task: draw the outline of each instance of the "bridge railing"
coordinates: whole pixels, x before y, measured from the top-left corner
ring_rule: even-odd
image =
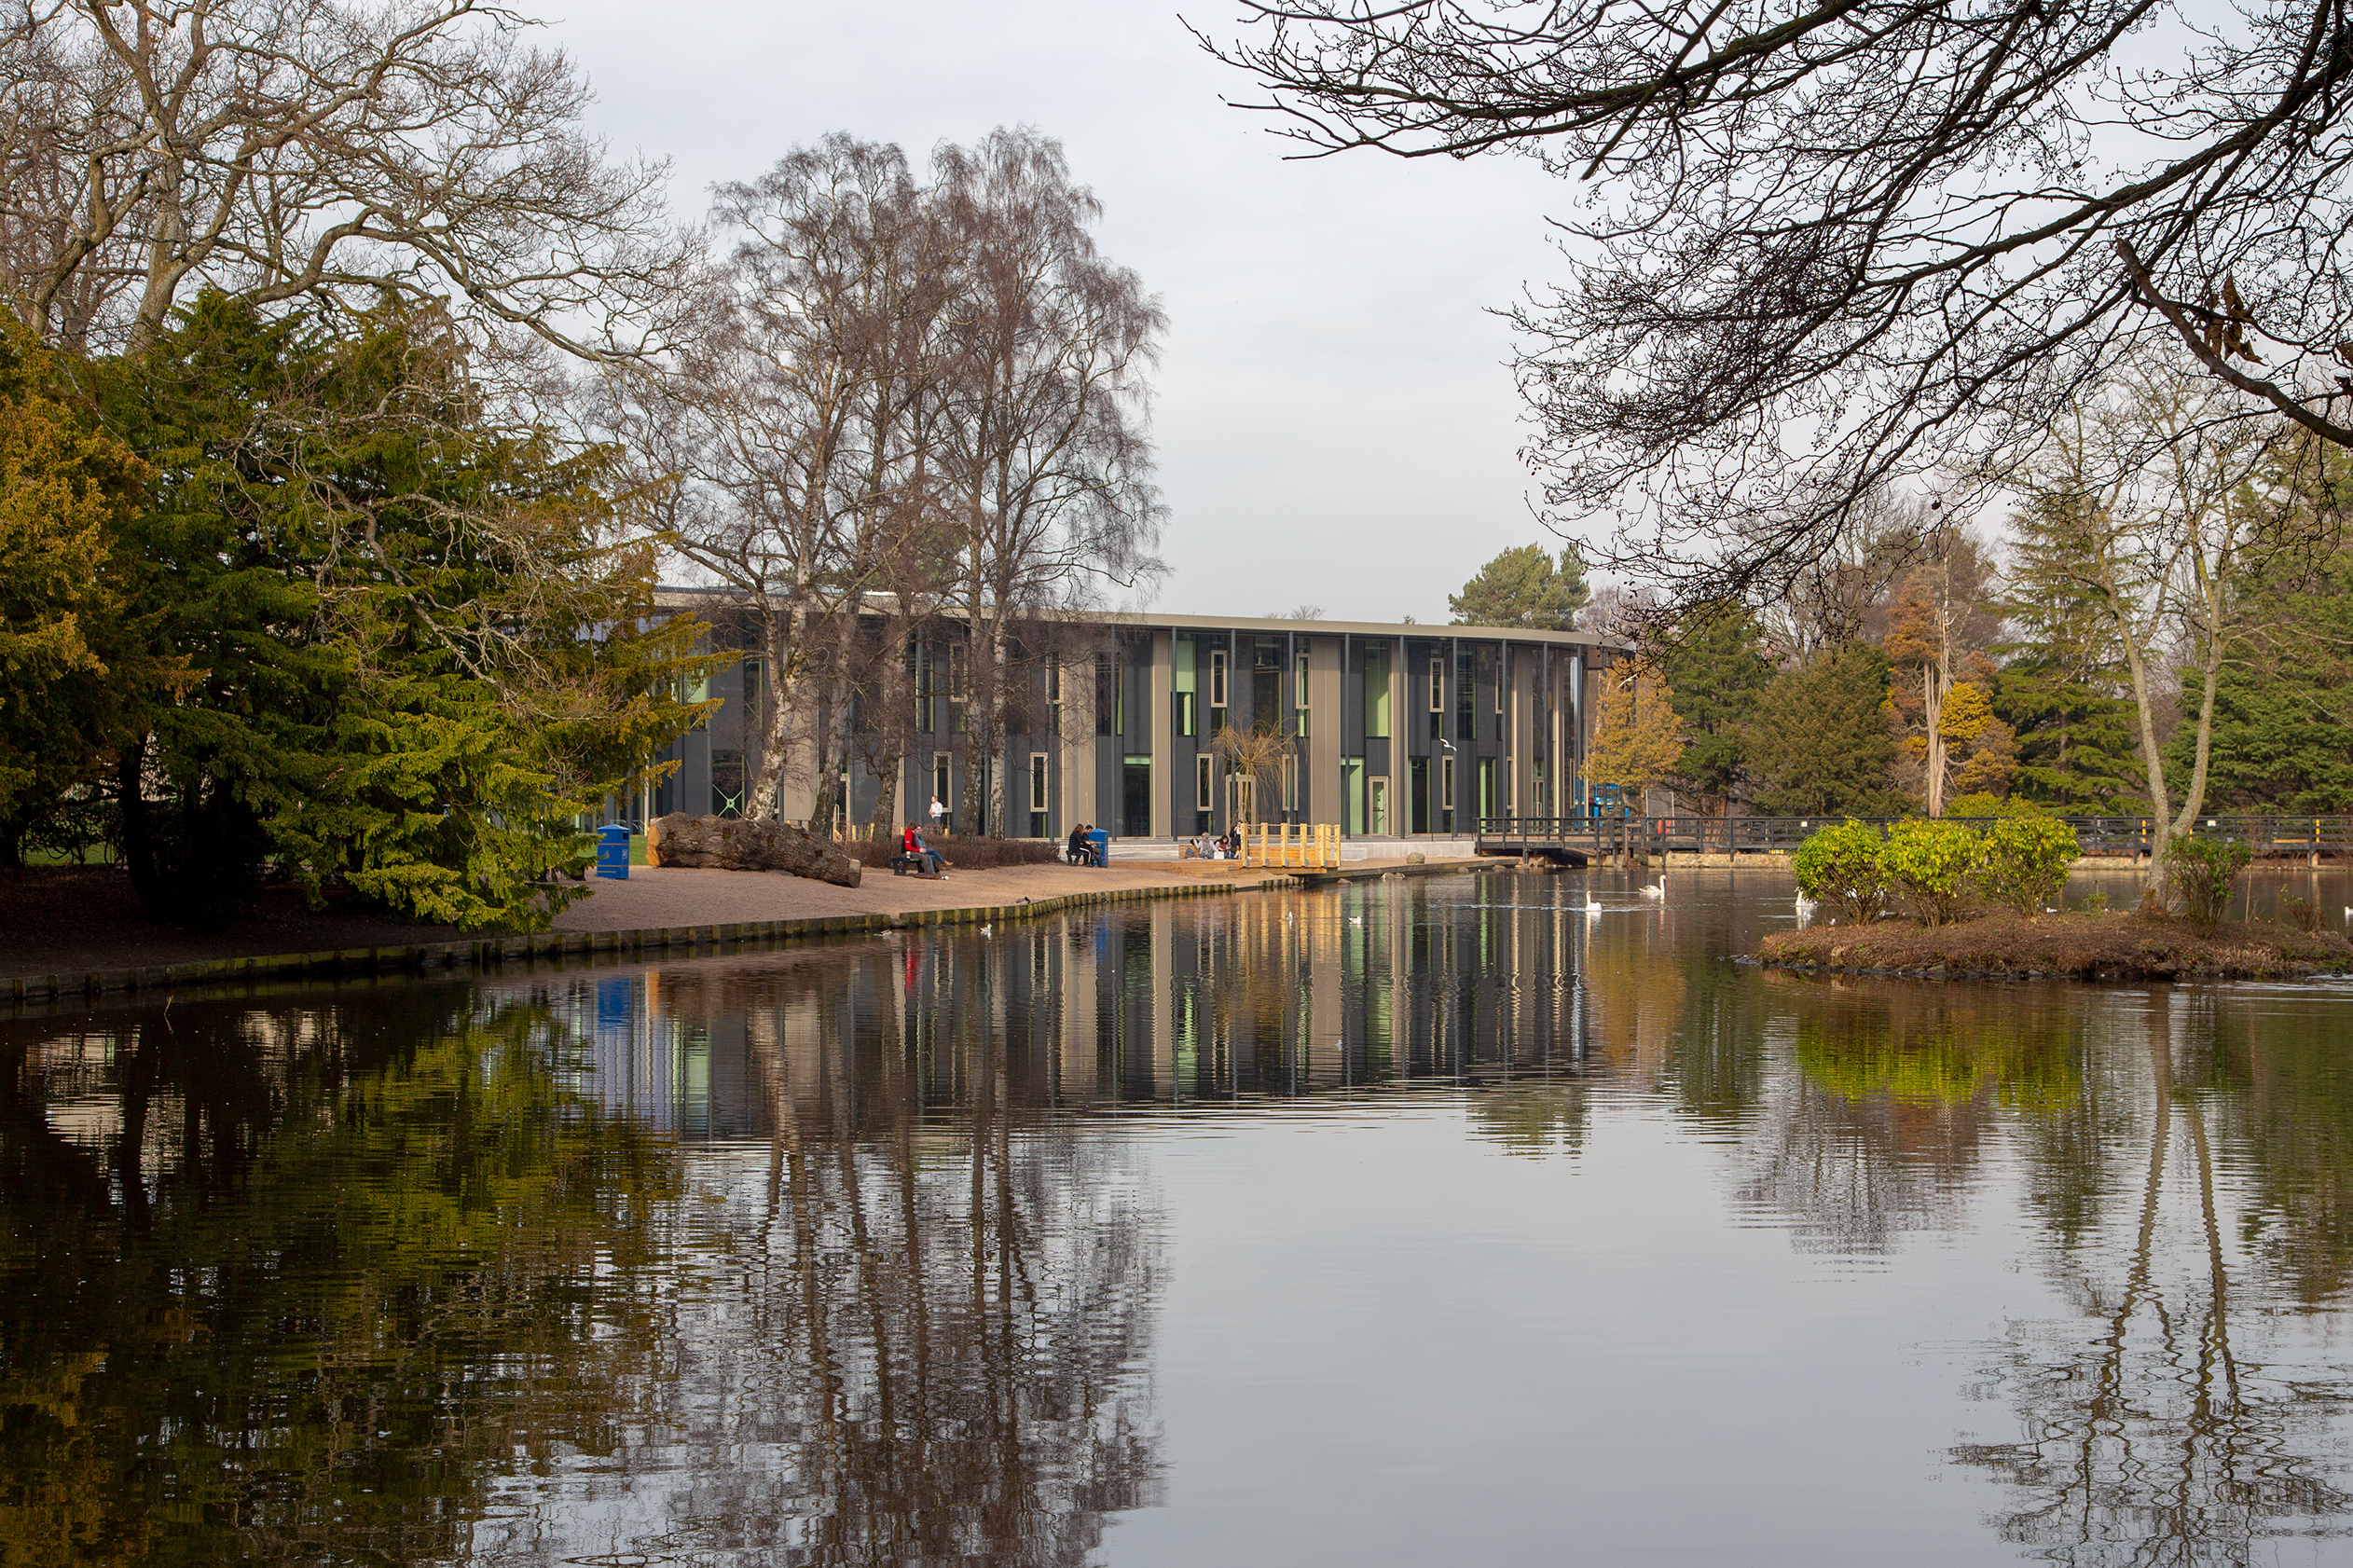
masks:
[[[1708,817],[1677,815],[1628,819],[1617,817],[1481,817],[1477,823],[1479,853],[1519,853],[1550,845],[1597,850],[1624,841],[1638,853],[1686,852],[1722,854],[1792,852],[1820,828],[1844,821],[1847,818]],[[2216,814],[2195,819],[2193,836],[2246,843],[2259,858],[2325,856],[2353,860],[2353,816]],[[2153,851],[2156,829],[2148,817],[2068,817],[2086,857],[2146,857]],[[1998,818],[1949,818],[1982,831]],[[1876,818],[1860,819],[1882,828],[1901,818]]]

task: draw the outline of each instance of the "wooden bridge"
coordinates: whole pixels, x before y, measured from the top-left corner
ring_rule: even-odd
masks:
[[[1577,817],[1491,817],[1479,819],[1475,851],[1481,855],[1537,857],[1580,866],[1624,845],[1631,854],[1653,858],[1672,853],[1729,858],[1792,854],[1812,832],[1848,818],[1673,816],[1634,818]],[[2216,815],[2196,819],[2194,836],[2246,842],[2258,859],[2353,861],[2353,816]],[[2069,817],[2085,857],[2136,860],[2150,856],[2155,836],[2154,819],[2143,817]],[[1982,831],[1997,818],[1948,818]],[[1884,828],[1896,818],[1864,818],[1868,824]]]

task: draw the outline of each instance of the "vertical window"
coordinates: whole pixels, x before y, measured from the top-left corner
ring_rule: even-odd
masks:
[[[1296,657],[1295,690],[1295,708],[1297,711],[1297,732],[1302,738],[1310,735],[1310,708],[1309,653],[1302,649]]]
[[[1390,736],[1390,652],[1387,643],[1376,643],[1366,646],[1363,664],[1364,732],[1368,738],[1384,738]]]
[[[1287,813],[1295,814],[1300,810],[1298,784],[1298,760],[1295,752],[1287,752],[1283,758],[1282,789],[1283,808]]]
[[[1457,711],[1456,738],[1468,741],[1476,738],[1476,708],[1475,702],[1478,669],[1478,656],[1474,650],[1457,650],[1456,665]]]
[[[1059,662],[1050,660],[1046,666],[1046,685],[1049,724],[1048,733],[1058,736],[1062,732],[1062,708],[1063,705],[1062,672]]]
[[[1431,656],[1428,665],[1428,705],[1430,712],[1441,714],[1444,710],[1444,662],[1439,656]]]
[[[1210,754],[1204,753],[1197,756],[1197,797],[1196,809],[1204,813],[1213,811],[1215,805],[1215,758]]]
[[[1212,651],[1211,659],[1209,706],[1214,709],[1222,709],[1228,707],[1228,651],[1219,649]]]
[[[1123,736],[1128,733],[1125,711],[1126,704],[1128,666],[1123,659],[1114,660],[1113,674],[1115,713],[1114,718],[1114,732]]]
[[[1029,795],[1030,836],[1040,838],[1051,836],[1048,819],[1049,788],[1049,759],[1046,753],[1033,752],[1030,759]]]
[[[1189,737],[1196,734],[1197,673],[1195,641],[1189,636],[1178,635],[1172,640],[1172,715],[1175,735]]]
[[[1441,810],[1452,812],[1454,806],[1455,759],[1451,755],[1440,758],[1440,775],[1439,805]]]
[[[1094,663],[1094,682],[1095,733],[1100,736],[1111,735],[1114,713],[1112,687],[1113,667],[1108,654],[1097,653]]]

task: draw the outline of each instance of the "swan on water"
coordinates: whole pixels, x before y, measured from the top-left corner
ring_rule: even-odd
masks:
[[[1654,885],[1645,885],[1637,890],[1641,897],[1658,900],[1664,900],[1666,893],[1665,875],[1662,872],[1660,882]]]

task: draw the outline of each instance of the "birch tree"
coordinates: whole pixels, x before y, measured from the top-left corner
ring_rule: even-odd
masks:
[[[2279,425],[2250,426],[2215,392],[2166,364],[2143,362],[2112,380],[2057,427],[2028,475],[2030,501],[2017,520],[2017,571],[2023,585],[2044,582],[2082,595],[2097,608],[2126,666],[2134,708],[2148,804],[2156,830],[2151,886],[2162,881],[2167,839],[2188,832],[2205,805],[2217,685],[2226,651],[2237,640],[2264,635],[2269,610],[2241,589],[2279,554],[2313,547],[2312,530],[2268,526],[2279,512],[2265,505],[2255,482],[2285,433]],[[2177,682],[2181,722],[2192,727],[2192,766],[2177,800],[2167,779],[2160,726],[2162,704]],[[2311,528],[2334,530],[2332,519],[2314,518]]]
[[[943,148],[936,165],[940,198],[959,236],[960,296],[953,311],[954,369],[941,457],[947,504],[960,534],[954,607],[970,638],[967,757],[982,777],[982,832],[1004,832],[1006,706],[1029,675],[1014,666],[1021,627],[1108,587],[1133,588],[1163,570],[1150,553],[1163,516],[1146,428],[1148,381],[1166,319],[1137,276],[1100,255],[1087,228],[1101,213],[1094,193],[1072,183],[1061,145],[1026,129],[998,130],[972,149]]]

